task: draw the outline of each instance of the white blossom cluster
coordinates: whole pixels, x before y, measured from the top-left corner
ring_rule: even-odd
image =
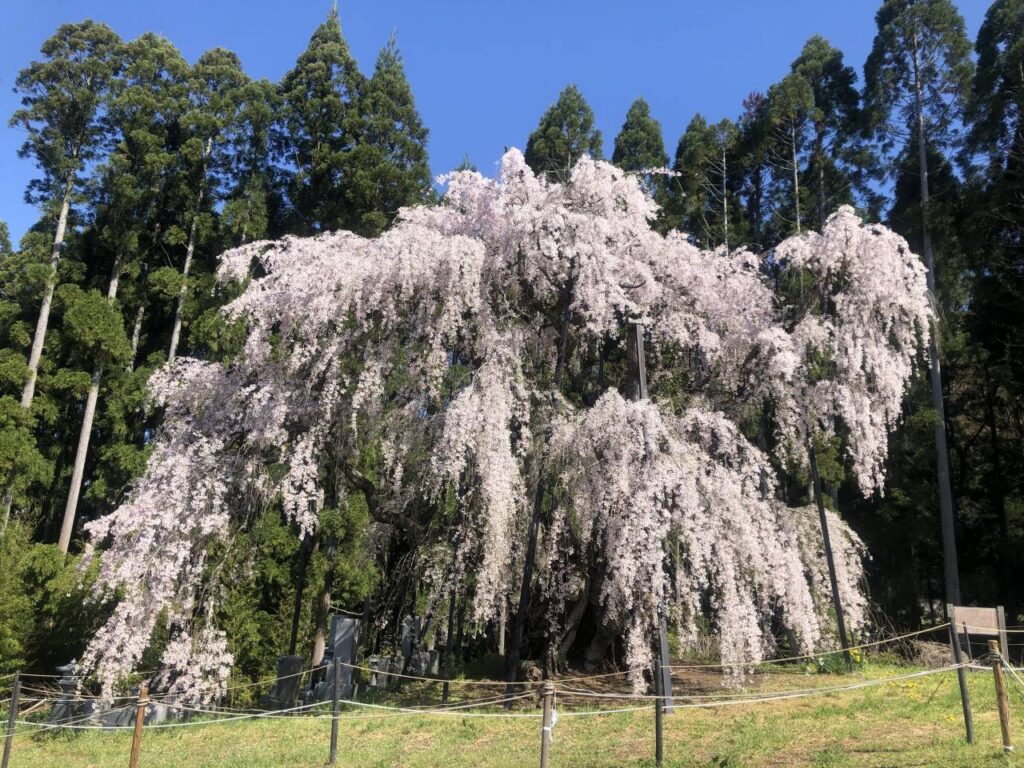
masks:
[[[347,233],[250,244],[223,255],[220,277],[244,282],[244,291],[224,311],[248,326],[244,351],[229,365],[182,359],[155,374],[149,386],[165,417],[146,471],[121,507],[89,525],[89,536],[102,550],[99,590],[120,590],[116,612],[91,642],[85,661],[108,687],[138,663],[160,615],[174,616],[176,631],[162,661],[175,693],[196,698],[224,683],[231,657],[216,624],[217,564],[210,561],[210,546],[227,541],[254,505],[277,503],[302,532],[313,531],[324,502],[324,464],[344,466],[353,490],[373,493],[372,514],[382,529],[399,528],[413,511],[455,492],[460,510],[448,548],[421,531],[426,568],[435,575],[455,564],[448,583],[470,575],[475,620],[491,620],[517,599],[528,525],[537,497],[543,508],[538,582],[555,634],[566,606],[590,592],[606,626],[624,637],[631,668],[647,665],[657,604],[666,600],[684,640],[694,637],[702,618],[718,632],[724,661],[739,668],[771,651],[771,622],[782,621],[810,649],[826,636],[828,585],[817,531],[804,512],[780,504],[772,462],[740,431],[741,418],[758,399],[775,401],[782,445],[791,447],[812,430],[849,429],[849,454],[865,491],[881,487],[887,432],[895,422],[929,313],[922,269],[900,238],[841,209],[822,233],[788,240],[776,251],[784,263],[814,275],[826,310],[787,324],[757,257],[747,252],[701,251],[676,233],[663,238],[649,227],[657,208],[634,176],[584,157],[564,185],[544,181],[512,150],[505,155],[496,181],[468,171],[452,173],[441,205],[404,210],[394,228],[372,241]],[[627,402],[614,381],[589,404],[560,385],[564,377],[586,378],[582,352],[624,348],[624,327],[635,320],[646,326],[653,398]],[[835,515],[830,521],[849,623],[856,629],[864,620],[860,542]],[[830,358],[832,376],[807,384],[810,352]],[[684,361],[700,380],[686,396],[671,388]],[[368,451],[379,458],[371,473],[360,465]]]

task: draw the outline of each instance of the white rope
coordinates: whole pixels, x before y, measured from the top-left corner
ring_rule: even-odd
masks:
[[[960,665],[952,665],[942,668],[923,671],[906,675],[871,680],[849,685],[782,693],[754,698],[683,704],[673,704],[674,708],[685,709],[712,708],[760,703],[808,697],[836,692],[854,690],[920,677],[956,670]],[[640,711],[650,708],[647,706],[605,710],[575,711],[563,712],[563,716],[580,716],[612,714],[622,712]]]
[[[440,715],[452,715],[466,717],[536,717],[535,714],[501,713],[468,713],[461,710],[487,706],[491,706],[533,696],[527,693],[494,701],[489,700],[447,707],[443,709],[425,709],[406,707],[396,707],[351,701],[339,702],[344,705],[383,710],[397,714]],[[292,713],[307,711],[333,702],[325,701],[279,710],[246,713],[189,722],[161,723],[146,726],[147,729],[199,726],[234,721],[264,718],[280,718]],[[26,721],[16,721],[17,723],[40,730],[103,730],[107,731],[124,730],[133,730],[134,726],[81,725],[69,723],[49,723]],[[318,719],[334,718],[332,714],[313,716]],[[165,706],[176,707],[172,703]],[[182,705],[181,709],[191,709]],[[206,711],[215,715],[215,711]]]

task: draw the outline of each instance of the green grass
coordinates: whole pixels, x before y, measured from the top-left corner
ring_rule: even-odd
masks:
[[[966,745],[955,673],[949,672],[870,688],[804,698],[720,708],[680,709],[665,718],[665,765],[726,768],[771,766],[862,767],[935,766],[968,768],[1015,765],[1017,758],[1003,756],[991,673],[969,672],[977,744]],[[348,710],[342,714],[338,765],[349,767],[523,768],[539,763],[539,717],[515,719],[378,715],[367,716],[367,710]],[[295,717],[286,719],[216,723],[143,732],[141,765],[145,768],[260,768],[274,766],[322,766],[327,760],[330,720]],[[550,766],[653,767],[654,710],[589,717],[564,717],[567,709],[594,709],[593,701],[560,701],[563,715],[555,726]],[[131,732],[23,733],[15,738],[10,768],[46,766],[77,768],[127,765]],[[873,664],[852,675],[811,675],[779,671],[753,677],[751,687],[766,691],[840,685],[908,672],[907,668]],[[1011,681],[1010,699],[1012,726],[1024,743],[1024,697]],[[708,686],[707,676],[692,684]]]

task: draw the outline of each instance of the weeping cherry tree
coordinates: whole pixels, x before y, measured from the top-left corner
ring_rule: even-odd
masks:
[[[702,251],[676,232],[663,237],[650,228],[657,209],[635,176],[584,156],[561,184],[539,176],[511,149],[495,181],[464,170],[447,176],[447,192],[440,206],[403,209],[394,227],[374,240],[343,232],[246,244],[222,256],[219,277],[245,288],[223,311],[248,327],[244,348],[230,365],[182,358],[154,373],[149,389],[164,418],[144,474],[118,509],[87,527],[100,562],[99,591],[119,590],[119,604],[89,645],[84,661],[107,687],[137,665],[160,618],[177,628],[163,657],[162,683],[174,694],[215,699],[231,664],[215,601],[229,578],[216,555],[256,504],[278,504],[301,537],[315,530],[326,500],[362,493],[373,521],[372,545],[381,551],[399,540],[416,553],[425,581],[436,595],[467,599],[471,621],[480,628],[515,605],[535,647],[566,648],[587,611],[598,630],[579,641],[595,657],[620,640],[636,684],[648,666],[658,604],[665,601],[684,643],[692,642],[706,619],[718,636],[723,661],[738,671],[774,651],[773,627],[781,620],[808,650],[830,641],[829,585],[815,514],[780,503],[772,457],[745,436],[753,413],[777,402],[780,452],[799,442],[801,370],[811,340],[823,348],[829,325],[786,322],[758,256],[745,251]],[[836,308],[858,301],[834,267],[900,270],[896,279],[863,286],[921,311],[851,313],[849,335],[825,350],[848,376],[834,385],[834,419],[851,423],[851,461],[864,463],[872,489],[885,451],[885,437],[912,369],[927,301],[923,274],[899,237],[862,223],[846,208],[830,220],[821,239],[805,237],[783,245],[793,265],[820,275]],[[860,541],[836,516],[829,539],[841,565],[836,584],[854,629],[865,623]],[[626,326],[639,320],[646,330],[650,397],[632,402],[625,395]],[[894,409],[871,420],[846,407],[871,402],[877,389]]]

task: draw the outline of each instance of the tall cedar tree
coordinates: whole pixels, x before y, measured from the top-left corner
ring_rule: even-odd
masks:
[[[629,172],[643,172],[654,169],[663,169],[667,167],[669,160],[666,152],[660,123],[651,116],[649,106],[643,98],[637,98],[629,108],[623,126],[615,139],[612,160],[613,164]],[[642,181],[658,203],[664,207],[666,184],[664,175],[644,173]]]
[[[188,65],[168,40],[149,32],[123,47],[123,75],[118,82],[108,111],[117,141],[99,175],[97,214],[101,237],[107,249],[109,271],[104,302],[98,291],[90,291],[72,307],[80,332],[83,361],[91,361],[92,372],[82,411],[82,420],[58,544],[61,551],[67,553],[74,528],[104,370],[123,368],[130,360],[131,353],[118,298],[122,277],[137,277],[146,253],[141,246],[163,195],[164,185],[177,157],[169,149],[170,137],[177,131],[188,101]]]
[[[999,593],[1009,613],[1014,614],[1021,604],[1020,526],[1014,519],[1014,497],[1020,497],[1022,469],[1016,444],[1020,434],[1024,388],[1024,353],[1018,340],[1024,323],[1024,207],[1020,204],[1024,197],[1024,0],[996,0],[988,10],[976,41],[977,65],[968,112],[971,125],[968,143],[970,153],[981,165],[969,203],[976,232],[972,245],[974,285],[967,318],[968,330],[983,362],[979,400],[983,405],[979,420],[984,424],[985,444],[984,468],[975,474],[988,510],[984,528],[998,532],[997,548]]]
[[[928,271],[929,291],[936,293],[936,260],[932,244],[928,152],[951,145],[956,140],[955,121],[962,113],[973,72],[970,49],[963,19],[950,0],[886,0],[876,15],[877,34],[865,66],[865,104],[872,124],[883,148],[891,148],[899,137],[905,137],[904,149],[917,149],[919,173],[919,199],[922,223],[922,255]],[[942,383],[940,329],[931,335],[930,379],[935,420],[936,463],[943,540],[946,601],[959,604],[961,599],[957,560],[952,488],[948,457],[946,417]]]
[[[602,159],[602,133],[594,127],[594,113],[577,87],[571,84],[562,91],[557,100],[543,115],[538,126],[529,136],[524,154],[527,164],[536,173],[542,173],[550,180],[564,180],[579,158],[586,154],[595,159]]]
[[[20,403],[22,408],[29,409],[34,398],[39,366],[46,337],[60,260],[73,200],[84,182],[83,171],[103,154],[105,133],[100,119],[110,83],[115,76],[119,39],[107,26],[88,21],[78,24],[63,25],[42,47],[43,58],[20,72],[16,81],[16,91],[20,93],[22,106],[10,119],[11,127],[22,127],[29,134],[19,151],[19,157],[32,158],[42,175],[31,181],[25,193],[26,202],[42,206],[45,217],[54,220],[54,232],[50,254],[50,269],[44,287],[36,326],[29,353]],[[0,530],[6,526],[13,500],[14,488],[0,488]]]
[[[737,151],[739,161],[740,177],[738,188],[743,205],[744,218],[752,243],[760,251],[769,245],[768,217],[770,186],[770,128],[767,115],[768,100],[763,94],[755,92],[748,95],[743,101],[743,111],[738,122],[739,135]]]
[[[190,108],[183,118],[183,127],[188,136],[182,147],[182,155],[186,164],[187,194],[192,198],[188,203],[188,234],[168,353],[168,362],[174,362],[180,340],[189,279],[202,221],[206,223],[205,229],[210,230],[212,215],[203,211],[204,202],[222,202],[220,178],[229,169],[230,137],[237,128],[238,117],[248,79],[237,56],[232,52],[217,48],[203,54],[192,69],[189,76]]]
[[[52,278],[47,282],[29,360],[29,370],[22,397],[22,407],[29,408],[33,397],[38,364],[44,342],[59,260],[74,195],[83,182],[81,171],[101,156],[105,146],[105,131],[101,119],[108,90],[117,72],[118,38],[107,26],[88,21],[63,26],[42,46],[43,60],[34,62],[17,76],[16,89],[21,95],[22,106],[10,119],[11,126],[25,129],[29,136],[19,150],[19,156],[33,160],[43,176],[31,181],[25,194],[26,202],[43,206],[48,216],[54,216],[56,222],[51,259]]]
[[[280,224],[282,204],[281,173],[272,163],[272,145],[276,115],[281,103],[280,95],[274,84],[266,80],[247,81],[241,95],[237,129],[231,138],[233,142],[226,182],[228,186],[222,217],[222,224],[226,238],[225,245],[237,245],[281,233]]]
[[[767,114],[770,133],[772,165],[774,182],[776,227],[780,238],[792,234],[799,234],[805,229],[804,212],[807,206],[802,204],[802,194],[800,180],[803,154],[807,143],[805,132],[814,108],[814,94],[808,81],[799,74],[790,74],[769,89],[768,96]]]
[[[702,115],[698,114],[691,121],[678,142],[673,168],[677,175],[669,180],[666,218],[672,228],[677,228],[688,233],[703,247],[730,246],[730,235],[735,235],[741,212],[733,189],[734,157],[739,135],[733,122],[727,119],[710,126]]]
[[[393,35],[377,58],[375,70],[358,102],[357,125],[357,145],[346,159],[344,174],[345,181],[344,190],[348,207],[350,229],[369,236],[379,235],[394,219],[400,207],[428,202],[432,197],[431,176],[426,145],[428,134],[417,111],[413,94],[405,73],[402,57]]]
[[[810,125],[811,129],[810,154],[807,170],[810,186],[813,191],[814,224],[819,230],[824,227],[827,216],[841,205],[854,203],[854,192],[866,189],[865,165],[869,166],[869,155],[858,145],[857,138],[862,132],[860,122],[860,95],[856,88],[856,71],[843,63],[843,54],[823,37],[815,35],[806,42],[799,57],[792,63],[791,71],[804,79],[809,86],[813,97]]]
[[[651,116],[648,103],[642,98],[637,98],[630,106],[621,130],[615,139],[612,160],[613,164],[627,171],[643,171],[649,169],[665,168],[668,164],[668,158],[664,145],[661,126],[659,122]]]
[[[292,229],[300,233],[323,232],[350,226],[352,216],[347,204],[345,170],[348,158],[355,147],[359,129],[357,105],[365,84],[343,36],[336,6],[314,33],[306,49],[281,82],[283,102],[283,132],[279,146],[283,159],[293,168],[289,186],[289,194],[294,222]]]

